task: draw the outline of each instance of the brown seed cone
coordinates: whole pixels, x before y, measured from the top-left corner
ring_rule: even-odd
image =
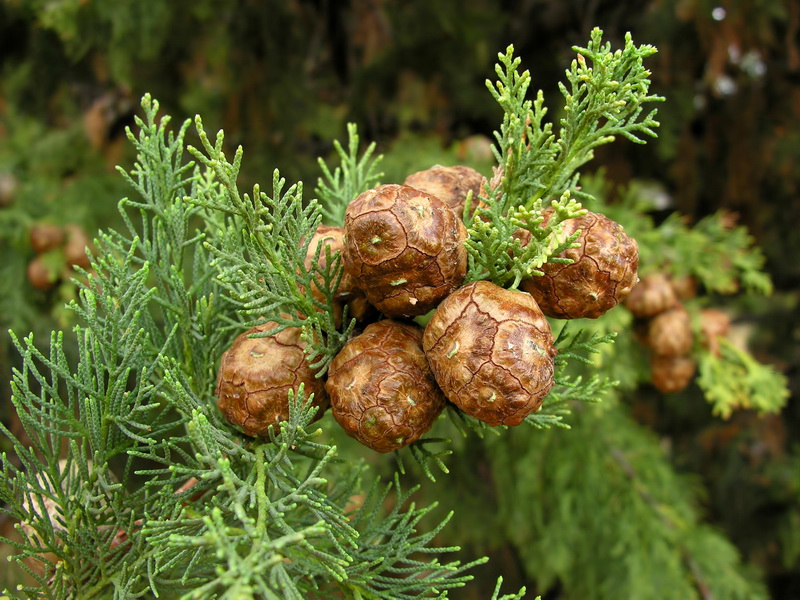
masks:
[[[553,384],[555,350],[550,326],[533,298],[522,292],[506,290],[487,281],[479,281],[460,288],[441,303],[426,327],[423,339],[423,347],[436,380],[449,400],[466,413],[490,425],[518,425],[530,414],[538,410]]]
[[[422,331],[418,326],[389,320],[384,320],[368,325],[363,333],[351,339],[330,364],[326,387],[329,394],[333,416],[346,433],[368,447],[379,452],[394,451],[414,442],[429,430],[435,420],[445,407],[446,401],[433,376],[421,347]]]
[[[675,393],[684,390],[690,383],[696,371],[696,362],[690,356],[667,356],[651,355],[651,378],[653,385],[663,393]]]
[[[673,290],[676,296],[680,300],[688,300],[696,297],[698,284],[696,277],[689,275],[682,276],[669,278],[669,283]]]
[[[433,308],[464,280],[467,268],[466,229],[450,208],[442,200],[405,185],[388,184],[364,192],[349,204],[345,217],[344,268],[354,279],[369,301],[385,314],[394,317],[409,317],[426,313]]]
[[[718,309],[708,308],[710,309],[703,309],[700,313],[701,342],[714,355],[719,356],[720,352],[719,347],[719,338],[726,337],[730,329],[731,320],[728,314]]]
[[[693,336],[690,317],[682,305],[678,305],[651,318],[647,331],[647,343],[655,355],[666,356],[685,356],[691,351]]]
[[[472,197],[471,206],[473,210],[477,203],[484,177],[474,169],[466,166],[453,166],[447,167],[438,165],[431,168],[420,171],[408,176],[403,184],[432,195],[445,202],[455,213],[459,220],[463,219],[466,198],[469,191],[472,191]]]
[[[344,227],[319,225],[309,244],[304,264],[307,271],[312,269],[314,256],[319,245],[322,244],[317,264],[319,268],[323,270],[327,267],[326,254],[326,246],[330,248],[331,256],[343,250],[344,244]],[[340,280],[336,294],[341,298],[353,293],[357,289],[351,276],[344,272]],[[322,282],[320,276],[312,288],[312,295],[324,303],[324,295],[319,286]]]
[[[337,327],[341,325],[342,311],[345,304],[349,305],[348,316],[354,317],[361,322],[368,314],[370,306],[361,290],[357,288],[353,278],[344,270],[334,297],[334,308]],[[304,264],[307,271],[312,269],[317,248],[322,245],[317,263],[319,268],[323,270],[327,267],[326,252],[326,246],[330,247],[331,258],[337,251],[342,252],[344,245],[344,227],[320,225],[315,232],[309,244]],[[311,288],[312,295],[318,302],[326,303],[324,292],[321,288],[323,284],[322,277],[318,276],[313,282]]]
[[[38,223],[31,228],[29,236],[30,245],[36,254],[40,254],[59,247],[64,242],[65,236],[64,230],[59,225],[44,223]]]
[[[35,288],[43,291],[47,291],[53,288],[58,281],[58,276],[46,263],[42,256],[36,256],[28,263],[27,272],[27,276],[30,283]]]
[[[90,241],[88,236],[84,230],[80,226],[73,224],[67,224],[65,228],[67,238],[64,248],[66,263],[69,267],[76,265],[85,269],[89,267],[91,263],[86,249],[90,246]]]
[[[278,423],[289,418],[288,391],[296,391],[303,382],[306,399],[312,392],[314,396],[312,403],[319,407],[314,420],[320,417],[328,405],[323,378],[316,378],[306,359],[304,351],[306,343],[300,338],[301,328],[287,328],[274,336],[250,339],[249,334],[268,331],[278,326],[275,322],[268,322],[239,335],[231,346],[222,356],[215,393],[218,397],[218,405],[227,421],[241,428],[246,435],[267,437],[269,424],[275,426],[275,433],[279,432]]]
[[[667,277],[660,273],[653,273],[642,278],[633,288],[624,302],[624,306],[630,310],[634,316],[640,318],[653,316],[675,306],[678,300],[676,295]]]
[[[0,207],[5,207],[11,205],[14,201],[19,187],[19,183],[16,177],[10,173],[4,172],[0,174]]]
[[[637,281],[638,257],[638,246],[635,240],[626,234],[621,226],[603,215],[590,212],[581,217],[564,221],[564,232],[568,236],[580,229],[581,233],[576,240],[580,247],[568,249],[557,256],[572,259],[573,264],[547,263],[540,267],[545,276],[535,276],[522,282],[520,288],[530,293],[536,300],[545,315],[557,318],[597,318],[626,298]]]

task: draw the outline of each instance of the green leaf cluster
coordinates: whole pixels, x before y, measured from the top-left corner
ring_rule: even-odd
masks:
[[[123,174],[138,195],[119,204],[126,230],[101,233],[95,243],[99,250],[73,309],[83,323],[73,329],[79,343],[77,364],[68,359],[64,334],[53,334],[47,354],[39,350],[31,337],[16,341],[23,365],[13,376],[13,401],[28,440],[22,440],[0,425],[14,452],[0,457],[0,509],[16,521],[21,541],[3,540],[18,549],[14,560],[35,583],[5,593],[15,597],[92,598],[180,597],[185,598],[326,598],[339,593],[348,598],[443,598],[472,578],[468,572],[475,564],[439,560],[454,548],[437,547],[434,539],[450,517],[428,526],[432,506],[418,509],[397,482],[389,488],[376,481],[366,495],[362,494],[363,464],[339,460],[336,447],[319,442],[320,430],[310,426],[315,411],[301,389],[290,397],[290,418],[264,440],[244,438],[223,421],[214,404],[215,366],[222,351],[243,326],[239,320],[247,290],[233,283],[233,267],[225,262],[236,239],[249,251],[286,252],[281,246],[268,246],[267,232],[281,231],[296,243],[303,228],[319,222],[319,205],[302,208],[299,186],[284,192],[276,174],[273,198],[256,192],[250,202],[237,196],[232,177],[241,160],[240,151],[233,165],[222,158],[221,141],[194,152],[206,170],[182,157],[189,120],[174,133],[167,117],[157,120],[158,104],[145,95],[139,136],[128,135],[138,152],[133,170]],[[266,277],[294,279],[296,262],[282,271],[260,271]],[[306,300],[291,287],[286,303],[294,307]]]
[[[306,260],[313,233],[321,223],[321,207],[316,199],[304,204],[302,182],[286,187],[286,180],[274,170],[271,195],[261,191],[257,183],[251,194],[240,195],[237,184],[243,152],[239,146],[231,163],[224,155],[224,134],[220,130],[212,146],[199,117],[195,119],[203,150],[189,146],[189,150],[215,177],[220,186],[186,198],[189,203],[226,215],[220,225],[221,233],[205,245],[215,257],[214,266],[219,269],[218,279],[238,307],[239,313],[251,326],[271,320],[278,326],[257,336],[272,335],[288,327],[301,327],[310,364],[320,376],[324,375],[330,362],[345,343],[354,325],[354,320],[339,332],[334,303],[334,296],[343,272],[339,253],[331,255],[329,246],[325,248],[325,261],[319,261],[323,246],[318,244],[309,269]],[[323,293],[324,301],[314,296],[314,288]]]
[[[495,476],[497,515],[488,526],[500,528],[496,535],[511,542],[520,557],[525,572],[536,580],[543,591],[557,587],[564,598],[683,600],[707,598],[746,599],[768,598],[766,590],[756,579],[756,574],[744,567],[734,546],[715,530],[704,523],[694,497],[697,483],[677,474],[657,440],[612,402],[596,410],[576,410],[568,440],[555,429],[533,437],[514,429],[501,438],[486,438],[487,456]]]
[[[602,43],[602,31],[596,27],[586,48],[574,47],[578,55],[566,72],[567,84],[558,84],[565,101],[557,137],[552,123],[544,120],[546,113],[543,94],[539,91],[534,102],[526,98],[531,77],[528,71],[518,72],[520,59],[513,56],[513,45],[499,56],[497,83],[487,82],[487,86],[504,112],[501,128],[495,135],[497,145],[493,151],[504,176],[499,189],[513,198],[516,204],[532,208],[538,200],[559,197],[567,190],[577,191],[578,169],[593,158],[594,148],[613,141],[618,134],[636,143],[644,143],[641,134],[655,137],[655,109],[642,118],[643,104],[664,99],[649,93],[649,71],[643,67],[643,60],[657,51],[650,45],[635,46],[630,35],[626,34],[624,47],[612,52],[610,43]]]
[[[602,30],[595,28],[587,48],[574,47],[578,55],[566,73],[567,83],[559,84],[565,103],[557,134],[552,122],[544,120],[547,112],[541,90],[533,101],[526,97],[531,79],[529,71],[518,71],[522,59],[514,56],[514,46],[509,46],[505,54],[498,54],[497,82],[487,81],[487,87],[503,111],[503,120],[492,149],[498,164],[492,181],[486,184],[475,211],[468,221],[469,280],[487,279],[501,286],[515,288],[524,279],[541,274],[539,267],[575,240],[558,240],[562,221],[586,214],[580,203],[569,196],[584,200],[592,197],[578,186],[579,168],[593,158],[595,148],[621,136],[633,142],[644,143],[643,135],[655,137],[655,109],[643,117],[644,104],[664,99],[649,93],[649,71],[644,68],[643,60],[657,51],[650,45],[636,46],[628,33],[623,48],[612,52],[610,44],[602,42]],[[549,206],[553,214],[543,223],[542,211]]]
[[[734,411],[752,409],[760,414],[777,413],[784,407],[790,396],[787,378],[773,367],[759,363],[752,355],[738,347],[728,340],[721,337],[719,341],[719,355],[709,352],[700,353],[699,358],[697,383],[703,391],[706,400],[711,404],[713,414],[728,419]]]
[[[344,222],[344,215],[348,204],[362,192],[377,184],[383,173],[375,171],[384,157],[381,155],[373,157],[376,146],[375,142],[370,143],[359,157],[359,137],[355,123],[349,123],[347,127],[348,139],[348,149],[346,153],[339,140],[334,140],[334,148],[340,160],[340,165],[331,170],[322,158],[317,159],[323,174],[319,179],[315,191],[322,205],[322,212],[328,224],[340,227]]]

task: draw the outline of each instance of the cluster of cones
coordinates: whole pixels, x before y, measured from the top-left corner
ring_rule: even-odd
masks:
[[[682,302],[696,296],[696,284],[692,277],[671,278],[661,273],[652,273],[642,278],[633,289],[623,304],[634,314],[636,338],[650,349],[651,383],[663,393],[675,393],[684,390],[692,381],[697,369],[697,363],[693,355],[697,336],[689,313]],[[710,308],[701,310],[699,314],[699,342],[712,353],[719,355],[719,339],[726,336],[730,328],[730,318],[724,311]]]
[[[571,260],[544,264],[541,275],[523,281],[518,291],[505,289],[488,281],[465,282],[468,260],[463,215],[468,196],[477,201],[488,185],[479,173],[465,166],[435,167],[409,176],[402,184],[386,184],[363,192],[349,204],[342,227],[319,227],[308,246],[306,270],[324,270],[327,258],[339,251],[344,272],[334,297],[359,323],[358,332],[330,363],[326,378],[316,378],[305,359],[299,328],[288,328],[271,337],[249,337],[277,328],[269,322],[240,336],[222,358],[217,387],[218,404],[226,419],[250,436],[264,436],[288,416],[287,394],[303,383],[306,395],[313,393],[319,416],[329,404],[335,419],[349,435],[380,453],[396,450],[421,438],[449,402],[468,415],[491,425],[517,425],[540,408],[553,383],[555,350],[548,318],[596,318],[625,298],[637,281],[638,246],[616,223],[594,212],[564,222],[565,235],[580,231],[575,246],[559,256]],[[310,284],[321,311],[326,307],[322,278]],[[424,329],[413,318],[431,313]]]

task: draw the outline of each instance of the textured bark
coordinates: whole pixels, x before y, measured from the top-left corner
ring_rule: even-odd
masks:
[[[463,220],[466,197],[471,190],[472,194],[471,206],[473,210],[477,206],[482,183],[485,179],[478,171],[466,166],[437,166],[432,167],[415,173],[407,177],[404,184],[432,195],[445,202],[455,213],[459,220]]]
[[[539,409],[553,382],[555,349],[549,324],[531,296],[522,292],[506,290],[486,281],[479,281],[460,288],[441,303],[425,329],[423,347],[436,380],[449,400],[466,413],[490,425],[518,425],[525,417]]]
[[[366,446],[380,452],[394,451],[414,442],[427,432],[446,404],[445,398],[435,381],[421,347],[422,331],[418,326],[386,320],[368,325],[363,333],[351,339],[330,364],[327,385],[333,416],[348,434]]]
[[[464,280],[467,266],[467,254],[464,244],[466,237],[466,228],[445,203],[437,198],[408,186],[391,184],[366,191],[349,204],[345,217],[344,267],[370,302],[386,315],[408,317],[423,314],[433,308]]]
[[[531,294],[536,300],[544,314],[551,317],[568,319],[581,318],[597,318],[626,298],[637,281],[638,257],[638,246],[635,240],[626,234],[621,226],[603,215],[590,212],[581,217],[564,221],[564,233],[569,236],[580,230],[580,234],[576,241],[579,246],[565,250],[557,257],[570,259],[574,262],[570,264],[548,262],[540,268],[545,276],[536,276],[523,281],[519,287]]]
[[[300,337],[301,328],[288,328],[273,336],[250,339],[249,335],[274,329],[277,325],[269,321],[238,336],[230,348],[223,354],[219,371],[216,392],[220,409],[228,422],[240,428],[246,435],[267,437],[270,424],[278,431],[278,423],[289,418],[288,394],[291,389],[296,392],[303,383],[306,397],[314,393],[313,404],[319,408],[314,418],[319,418],[329,405],[323,379],[317,378],[308,364],[303,350],[306,344]]]

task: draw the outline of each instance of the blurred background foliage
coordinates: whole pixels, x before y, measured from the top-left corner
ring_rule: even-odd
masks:
[[[361,139],[377,141],[385,182],[401,182],[409,173],[436,164],[469,164],[490,175],[489,143],[502,115],[485,88],[498,54],[512,43],[553,112],[559,103],[557,84],[573,56],[571,45],[584,45],[592,28],[598,25],[616,48],[629,30],[637,43],[655,44],[660,52],[649,60],[654,91],[668,100],[659,106],[660,138],[643,147],[623,142],[602,147],[588,170],[603,168],[611,196],[628,184],[649,186],[656,221],[678,210],[690,224],[721,210],[735,214],[761,247],[776,291],[770,296],[711,299],[734,313],[736,329],[756,358],[784,373],[794,397],[800,384],[800,237],[796,234],[800,221],[800,4],[794,0],[529,0],[515,1],[257,0],[0,0],[0,380],[0,418],[14,430],[7,382],[16,358],[6,330],[43,332],[71,325],[63,305],[76,293],[57,248],[45,259],[52,286],[38,290],[30,280],[31,232],[38,224],[75,225],[88,232],[116,223],[116,201],[129,192],[113,166],[132,162],[132,150],[123,136],[145,91],[158,98],[165,112],[181,119],[201,113],[208,130],[224,129],[231,148],[241,143],[246,151],[242,186],[269,179],[274,168],[312,190],[319,173],[317,157],[331,158],[333,138],[344,139],[347,121],[358,123]],[[781,414],[766,417],[742,410],[725,420],[714,416],[696,385],[681,394],[665,395],[636,379],[624,388],[625,406],[648,434],[624,430],[613,409],[598,416],[578,415],[573,432],[515,432],[505,447],[492,451],[493,441],[457,451],[448,483],[425,486],[422,493],[458,509],[448,543],[466,544],[466,554],[493,556],[492,566],[512,584],[537,581],[537,553],[554,546],[524,536],[542,535],[543,529],[521,527],[519,520],[533,517],[496,490],[527,486],[524,465],[504,470],[497,465],[523,456],[534,473],[540,453],[558,456],[557,435],[591,436],[595,419],[608,419],[609,439],[646,435],[665,450],[677,475],[671,485],[689,486],[700,500],[688,511],[724,533],[777,599],[800,598],[800,410],[793,397]],[[548,598],[593,596],[557,577],[574,569],[577,578],[598,540],[588,537],[570,556],[551,556],[538,583]],[[585,501],[574,514],[590,514],[594,477],[573,487]],[[542,487],[551,479],[581,475],[551,473],[534,479]],[[546,488],[533,486],[529,494],[546,494]]]

